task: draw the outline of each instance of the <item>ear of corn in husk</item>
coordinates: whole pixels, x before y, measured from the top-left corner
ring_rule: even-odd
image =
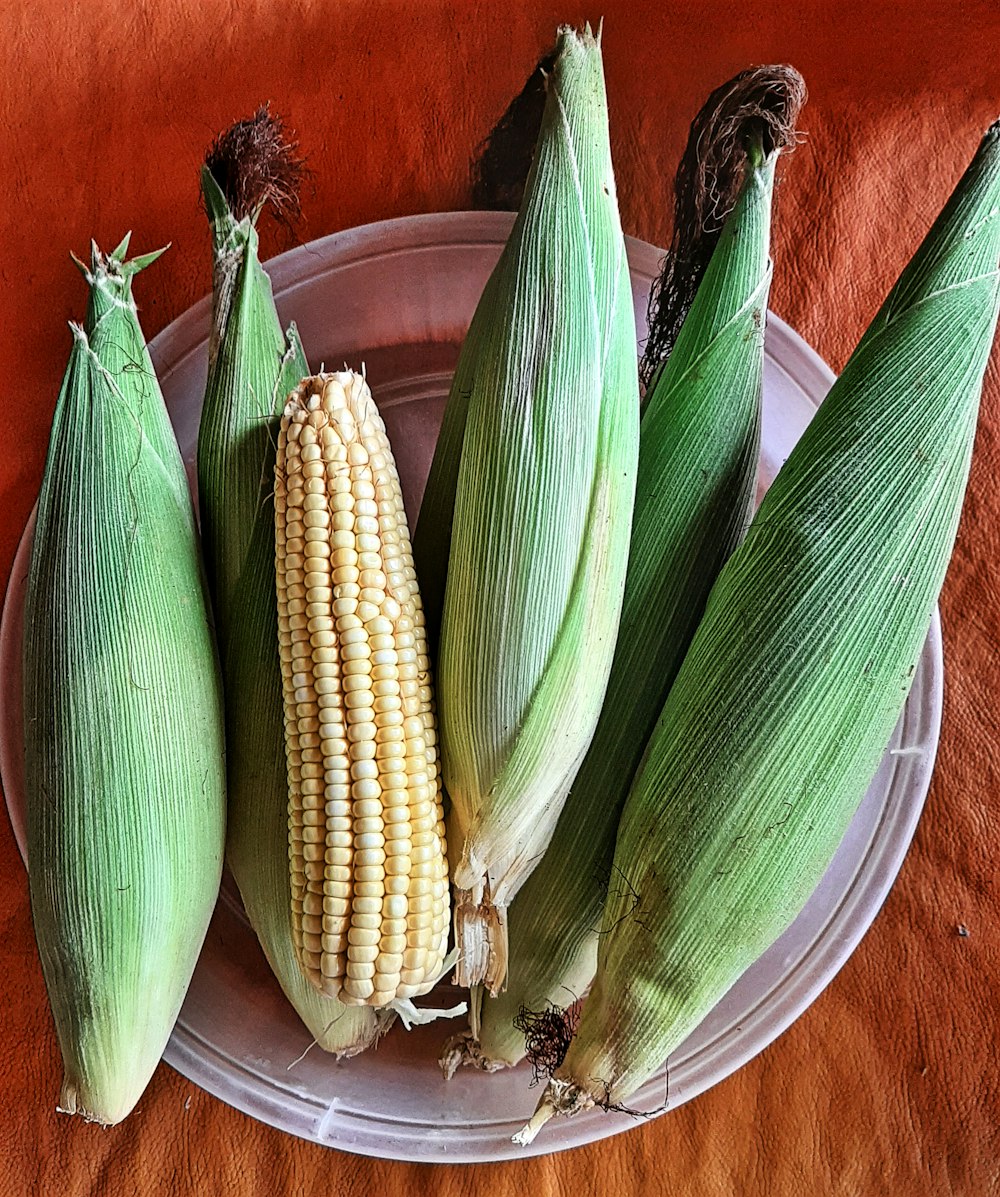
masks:
[[[526,1053],[526,1019],[571,1006],[589,985],[595,971],[601,912],[608,888],[618,820],[633,777],[720,568],[742,538],[752,510],[758,457],[764,322],[770,281],[769,230],[776,149],[790,140],[803,95],[802,79],[787,67],[746,72],[714,92],[691,127],[686,160],[693,154],[707,161],[706,171],[679,171],[676,224],[697,241],[713,224],[704,204],[728,192],[739,194],[723,229],[724,210],[715,212],[712,258],[689,245],[686,260],[676,252],[665,262],[664,304],[653,315],[682,328],[672,352],[658,368],[642,415],[638,474],[629,563],[619,636],[606,698],[596,732],[544,858],[515,899],[509,913],[510,979],[506,992],[484,1001],[470,1040],[450,1044],[445,1069],[461,1061],[489,1069],[516,1063]],[[678,276],[677,262],[701,260],[701,284],[682,327],[673,306],[693,288]],[[767,117],[780,109],[778,128],[771,128],[760,111]],[[662,346],[654,320],[650,341]],[[724,154],[719,152],[718,137],[726,137]]]
[[[428,992],[453,962],[446,957],[449,928],[448,875],[433,693],[422,613],[400,484],[384,426],[363,376],[346,371],[304,380],[289,397],[281,422],[275,468],[275,562],[288,772],[292,927],[297,960],[316,989],[351,1006],[396,1010],[407,1024],[465,1012],[465,1006],[437,1011],[415,1008],[412,999]]]
[[[386,1024],[369,1011],[348,1009],[316,992],[303,975],[296,959],[292,938],[288,851],[288,798],[274,569],[273,470],[279,418],[286,396],[309,370],[294,325],[284,334],[274,304],[270,282],[259,260],[255,223],[265,203],[292,205],[299,168],[279,122],[264,110],[232,127],[215,142],[201,175],[205,204],[212,226],[214,263],[213,320],[209,373],[199,437],[198,466],[201,516],[216,623],[223,649],[226,702],[228,793],[227,861],[250,921],[278,983],[320,1047],[339,1055],[352,1055],[373,1043]]]
[[[217,896],[222,865],[225,811],[223,722],[220,683],[199,559],[193,511],[182,462],[141,333],[131,292],[131,277],[157,255],[126,261],[127,239],[107,258],[94,247],[90,266],[81,265],[91,291],[85,324],[73,327],[73,349],[57,404],[37,512],[24,620],[24,691],[27,840],[33,922],[64,1065],[60,1109],[105,1124],[118,1123],[135,1106],[160,1058],[184,998]]]
[[[202,195],[213,235],[213,314],[209,348],[209,370],[198,440],[198,471],[202,537],[220,644],[224,660],[229,617],[265,485],[265,466],[269,447],[273,450],[277,414],[288,391],[308,369],[293,326],[286,335],[276,314],[270,281],[259,260],[256,222],[266,203],[281,209],[296,192],[301,167],[284,135],[281,123],[263,108],[252,118],[235,124],[215,141],[201,170]]]
[[[452,391],[440,455],[460,441],[439,652],[439,700],[445,785],[452,803],[449,826],[459,984],[500,988],[506,973],[506,906],[542,854],[596,724],[611,662],[623,588],[637,455],[638,395],[635,373],[635,330],[627,262],[617,209],[608,140],[607,111],[599,45],[590,33],[561,30],[539,143],[521,210],[469,334]],[[445,532],[430,531],[439,551]],[[430,501],[448,510],[450,495]]]
[[[952,548],[967,478],[981,388],[1000,303],[1000,125],[994,126],[914,259],[900,279],[758,510],[746,541],[721,573],[624,809],[614,861],[630,888],[609,894],[597,974],[577,1035],[519,1142],[528,1142],[551,1114],[628,1100],[800,911],[828,865],[873,775],[907,695]]]

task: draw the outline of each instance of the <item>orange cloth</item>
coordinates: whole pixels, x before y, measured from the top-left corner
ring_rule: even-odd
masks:
[[[594,8],[517,0],[501,5],[432,2],[149,0],[138,2],[37,0],[0,9],[7,78],[0,98],[2,359],[0,568],[5,576],[40,480],[51,412],[71,341],[64,321],[83,316],[84,291],[67,251],[84,252],[91,235],[108,248],[130,227],[137,253],[172,241],[173,248],[137,286],[145,332],[151,337],[210,288],[208,238],[196,191],[199,160],[214,133],[268,99],[298,133],[316,176],[306,197],[303,239],[381,218],[469,205],[468,159],[562,22],[605,16],[604,42],[619,193],[625,230],[660,245],[668,242],[671,180],[690,119],[710,90],[747,64],[788,60],[804,73],[812,95],[801,122],[809,136],[783,167],[776,212],[774,307],[838,370],[1000,108],[1000,13],[993,0],[838,3],[822,0],[753,5],[606,0]],[[673,1195],[985,1194],[1000,1191],[1000,1077],[995,1042],[1000,945],[996,930],[1000,771],[996,652],[999,611],[1000,356],[995,352],[987,381],[968,503],[942,601],[946,663],[944,726],[934,783],[917,837],[887,904],[849,964],[808,1012],[763,1055],[695,1102],[624,1135],[565,1155],[481,1168],[409,1166],[357,1158],[292,1139],[229,1108],[162,1065],[134,1115],[108,1132],[55,1114],[60,1068],[30,924],[26,879],[6,819],[0,817],[1,1193],[88,1195],[433,1192],[448,1195],[669,1193]],[[264,254],[286,248],[270,230]]]

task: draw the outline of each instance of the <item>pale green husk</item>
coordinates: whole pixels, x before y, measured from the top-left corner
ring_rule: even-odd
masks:
[[[642,416],[638,476],[629,563],[619,636],[606,699],[592,745],[578,774],[545,857],[513,902],[509,915],[510,965],[507,991],[482,1003],[478,1043],[469,1050],[479,1065],[516,1063],[525,1054],[525,1034],[514,1025],[520,1012],[569,1007],[588,988],[596,968],[601,913],[609,885],[622,884],[612,876],[612,857],[621,809],[648,740],[693,635],[718,572],[744,534],[752,510],[759,446],[764,324],[770,280],[769,228],[776,153],[765,163],[757,153],[672,352],[654,382]]]
[[[982,382],[1000,303],[1000,127],[994,125],[943,212],[768,493],[743,544],[720,575],[623,812],[615,854],[615,870],[628,882],[609,893],[595,981],[575,1040],[519,1142],[528,1142],[551,1113],[626,1101],[796,916],[826,869],[873,775],[907,695],[952,548],[966,484]]]
[[[468,337],[452,394],[441,452],[451,454],[461,440],[440,640],[438,690],[444,781],[451,800],[449,832],[460,984],[501,985],[506,971],[505,908],[544,851],[572,780],[592,737],[607,682],[621,605],[635,480],[639,411],[632,296],[612,172],[600,48],[591,34],[563,29],[541,132],[521,210]],[[448,512],[448,498],[436,497],[432,510]],[[449,471],[441,468],[431,479],[443,484]],[[448,529],[439,526],[431,535],[445,540]]]
[[[216,616],[217,634],[223,660],[235,593],[248,551],[263,490],[269,490],[268,461],[272,464],[276,419],[288,393],[309,370],[294,325],[285,333],[276,312],[270,281],[259,260],[257,231],[252,217],[234,219],[225,196],[206,165],[201,174],[202,190],[211,225],[213,246],[213,314],[209,348],[209,368],[198,438],[198,472],[202,542]]]
[[[228,759],[228,824],[226,857],[249,919],[280,986],[318,1044],[337,1055],[352,1055],[372,1044],[391,1019],[365,1008],[349,1007],[318,993],[301,971],[292,941],[287,819],[288,796],[274,570],[273,472],[278,421],[287,395],[309,371],[294,325],[284,334],[274,303],[270,281],[258,258],[258,240],[252,217],[235,220],[223,194],[207,167],[202,171],[202,187],[212,224],[214,259],[214,301],[209,374],[199,438],[198,465],[202,522],[216,621],[223,649]]]
[[[107,258],[94,247],[90,267],[82,267],[91,291],[85,324],[73,328],[74,342],[55,413],[37,514],[25,609],[24,670],[25,763],[29,873],[35,931],[64,1064],[60,1108],[106,1124],[118,1123],[136,1105],[163,1051],[189,983],[218,893],[223,857],[225,806],[221,686],[184,469],[136,316],[131,277],[156,255],[125,261],[128,238]]]

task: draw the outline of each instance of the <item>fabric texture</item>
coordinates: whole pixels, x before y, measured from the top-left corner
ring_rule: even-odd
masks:
[[[840,3],[818,0],[754,5],[607,0],[597,9],[527,0],[487,3],[172,0],[74,5],[40,0],[0,10],[8,77],[0,95],[2,357],[6,381],[0,412],[0,567],[5,577],[39,486],[53,405],[71,342],[65,321],[83,317],[84,291],[67,253],[83,254],[92,236],[108,249],[131,227],[136,253],[172,242],[172,250],[137,285],[145,332],[150,338],[210,289],[208,234],[198,199],[199,162],[213,134],[268,99],[298,134],[314,175],[304,198],[303,240],[378,219],[470,206],[469,159],[564,21],[604,18],[604,46],[620,204],[626,232],[660,245],[669,242],[672,178],[690,120],[710,90],[748,64],[788,61],[803,71],[811,94],[800,123],[806,137],[782,167],[775,214],[773,307],[838,370],[1000,109],[1000,11],[993,0]],[[61,1069],[31,929],[26,877],[6,818],[0,818],[0,1071],[3,1098],[0,1193],[60,1192],[66,1196],[153,1194],[437,1193],[447,1197],[639,1192],[685,1197],[726,1195],[987,1194],[1000,1191],[1000,1067],[993,1047],[1000,960],[996,923],[1000,847],[997,629],[1000,625],[1000,348],[989,366],[967,504],[942,600],[946,669],[944,720],[936,772],[916,838],[884,908],[850,961],[817,1002],[770,1048],[704,1096],[626,1134],[564,1155],[481,1167],[403,1165],[355,1157],[298,1141],[229,1108],[162,1065],[133,1116],[108,1132],[55,1113]],[[281,230],[264,225],[264,257],[292,244]]]

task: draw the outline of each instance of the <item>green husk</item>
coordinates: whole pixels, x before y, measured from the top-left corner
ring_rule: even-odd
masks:
[[[953,196],[865,335],[843,373],[769,491],[742,546],[721,573],[626,804],[616,844],[615,868],[629,884],[608,894],[596,979],[576,1037],[519,1142],[528,1142],[551,1114],[627,1100],[796,916],[819,881],[869,784],[906,698],[950,556],[965,491],[982,383],[1000,305],[1000,124],[992,126]]]
[[[721,106],[732,112],[734,93],[742,105],[742,130],[716,174],[745,175],[741,192],[717,243],[673,350],[658,370],[642,416],[636,501],[622,619],[606,699],[592,744],[576,778],[545,857],[514,900],[509,915],[510,951],[509,983],[505,992],[484,1002],[470,1041],[451,1045],[447,1069],[461,1061],[489,1069],[518,1062],[526,1052],[525,1018],[570,1006],[584,993],[595,973],[601,913],[609,885],[618,820],[633,777],[721,567],[742,538],[752,512],[759,447],[764,328],[771,273],[769,235],[776,148],[765,159],[759,99],[781,70],[787,74],[786,93],[802,82],[787,68],[764,68],[749,82],[744,74],[714,93],[692,126],[689,148],[710,156],[715,143],[705,136]],[[690,224],[704,190],[688,182],[681,192],[679,171],[678,223]],[[783,128],[786,143],[799,106],[791,103]],[[673,311],[658,311],[672,323]]]
[[[635,368],[635,330],[627,262],[615,197],[600,49],[592,34],[563,29],[536,155],[514,230],[487,287],[464,348],[437,457],[462,449],[457,472],[439,655],[438,693],[444,781],[452,802],[449,826],[459,983],[500,987],[506,972],[505,908],[544,850],[573,777],[593,734],[610,667],[623,589],[637,456],[638,392]],[[435,544],[421,556],[425,571],[447,542],[451,490],[426,499],[438,523],[417,525]],[[435,465],[430,486],[449,487],[454,465]]]
[[[259,260],[255,215],[236,219],[208,166],[202,167],[202,191],[213,233],[213,317],[209,351],[209,370],[198,441],[198,472],[202,538],[221,651],[224,658],[235,591],[246,559],[265,480],[264,470],[269,451],[273,454],[275,419],[287,393],[309,370],[293,324],[285,334],[276,313],[270,281]]]
[[[60,1109],[110,1126],[125,1117],[138,1101],[165,1047],[191,978],[217,897],[222,867],[225,811],[223,718],[218,663],[210,629],[193,513],[183,466],[137,319],[130,281],[156,254],[125,261],[128,238],[107,258],[93,245],[90,266],[80,264],[91,291],[85,324],[73,327],[73,346],[55,413],[38,507],[25,609],[23,646],[27,836],[32,912],[45,980],[64,1062]]]
[[[318,1044],[336,1055],[353,1055],[370,1045],[390,1021],[368,1009],[350,1008],[317,992],[300,970],[292,942],[287,820],[288,797],[274,571],[273,473],[278,422],[287,394],[310,372],[294,325],[284,334],[274,303],[270,281],[259,261],[255,221],[277,186],[269,162],[289,149],[263,109],[247,122],[239,122],[219,140],[208,158],[245,214],[237,216],[208,164],[202,170],[202,188],[213,234],[214,298],[209,374],[199,438],[198,466],[203,536],[211,562],[210,581],[224,664],[229,797],[227,861],[251,923],[280,986]]]

